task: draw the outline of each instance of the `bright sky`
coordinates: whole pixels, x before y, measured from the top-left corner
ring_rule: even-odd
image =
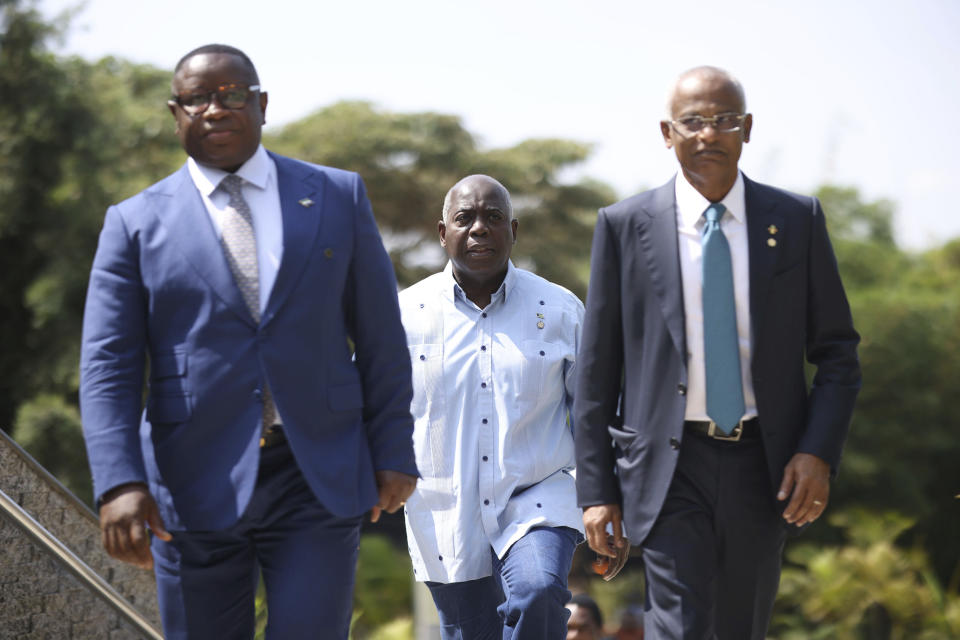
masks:
[[[529,137],[562,137],[595,144],[591,160],[578,172],[611,183],[622,197],[666,181],[677,168],[672,153],[664,148],[658,129],[667,90],[677,73],[702,63],[726,67],[743,81],[754,120],[753,139],[745,148],[740,167],[753,179],[806,193],[825,181],[856,186],[867,199],[888,198],[896,202],[898,242],[907,248],[926,248],[960,235],[960,209],[948,191],[960,181],[960,50],[960,3],[955,0],[804,0],[693,0],[650,2],[636,0],[460,2],[455,0],[341,1],[90,0],[76,16],[60,53],[78,54],[92,60],[109,54],[170,69],[184,52],[204,43],[223,42],[244,49],[252,58],[270,98],[267,126],[287,123],[341,99],[365,99],[392,111],[434,111],[459,115],[485,147],[509,146]],[[75,0],[38,0],[40,9],[49,16],[76,4]]]

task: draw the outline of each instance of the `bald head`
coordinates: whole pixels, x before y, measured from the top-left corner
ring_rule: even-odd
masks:
[[[710,66],[698,66],[680,74],[671,88],[666,105],[668,119],[676,118],[678,104],[692,95],[702,93],[706,91],[732,91],[739,99],[738,113],[746,113],[745,93],[741,84],[733,75],[721,68]]]
[[[453,203],[461,193],[467,193],[481,190],[496,191],[506,205],[506,214],[509,220],[513,219],[512,205],[508,191],[499,181],[489,176],[481,174],[475,174],[466,177],[457,182],[447,193],[445,197],[442,212],[444,221],[447,221],[453,207]]]

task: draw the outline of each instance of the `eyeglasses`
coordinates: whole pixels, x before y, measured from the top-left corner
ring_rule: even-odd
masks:
[[[727,113],[709,117],[705,117],[697,115],[683,117],[677,120],[671,120],[670,123],[678,133],[684,136],[689,136],[699,132],[709,125],[713,127],[715,131],[723,133],[733,132],[739,130],[742,126],[748,114]]]
[[[185,112],[191,115],[198,115],[204,113],[209,107],[215,94],[220,105],[225,108],[232,110],[238,110],[245,107],[251,95],[260,90],[260,85],[227,84],[218,86],[215,90],[189,93],[172,96],[172,101],[179,105]]]

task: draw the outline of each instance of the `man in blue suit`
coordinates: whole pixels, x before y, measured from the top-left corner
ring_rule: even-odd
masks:
[[[91,274],[84,320],[81,371],[81,409],[105,546],[110,555],[145,568],[154,566],[166,638],[249,638],[253,636],[255,591],[262,571],[269,608],[267,638],[347,638],[361,514],[396,511],[417,482],[412,440],[410,364],[396,298],[396,282],[359,175],[273,155],[259,144],[268,100],[252,63],[242,51],[223,45],[205,45],[185,55],[175,69],[169,106],[189,161],[179,171],[108,210]],[[142,402],[145,371],[149,372],[145,411]]]
[[[609,556],[622,544],[621,520],[632,543],[641,547],[647,583],[645,631],[647,640],[678,639],[763,640],[779,582],[782,549],[787,531],[816,520],[827,506],[830,478],[835,475],[861,379],[856,352],[858,341],[818,201],[750,181],[737,169],[742,145],[749,140],[752,124],[741,85],[724,70],[700,66],[681,75],[672,91],[668,117],[660,124],[666,146],[675,150],[682,171],[670,183],[600,210],[596,226],[575,404],[578,496],[589,544],[599,554]],[[817,368],[810,388],[805,381],[804,358]]]

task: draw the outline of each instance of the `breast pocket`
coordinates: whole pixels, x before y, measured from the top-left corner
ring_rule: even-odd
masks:
[[[562,375],[564,355],[560,345],[536,340],[526,340],[521,343],[521,374],[518,384],[518,398],[523,404],[535,406],[557,402],[563,395],[563,380]]]
[[[412,371],[412,379],[414,392],[411,411],[415,418],[424,414],[429,403],[435,401],[438,396],[442,396],[442,379],[443,375],[442,366],[443,344],[421,344],[408,346],[411,361]]]

